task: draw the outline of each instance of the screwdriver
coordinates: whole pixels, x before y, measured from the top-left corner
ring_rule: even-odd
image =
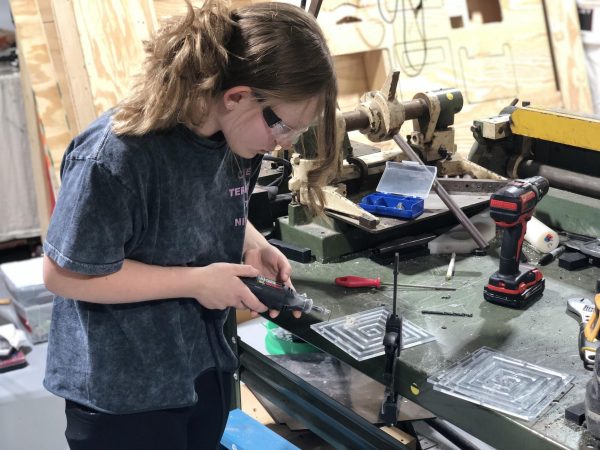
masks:
[[[281,311],[288,310],[299,311],[306,313],[313,311],[323,314],[330,314],[330,310],[322,306],[313,305],[313,300],[307,297],[306,294],[298,294],[295,290],[276,281],[262,276],[258,276],[254,278],[248,277],[239,277],[249,288],[260,301],[262,303],[270,309]]]
[[[383,285],[388,286],[393,286],[393,283],[382,283],[380,278],[369,278],[357,276],[344,276],[335,278],[335,284],[341,286],[349,288],[355,288],[368,287],[379,288]],[[404,284],[398,283],[397,286],[401,287],[405,287],[429,289],[443,291],[455,291],[457,288],[449,287],[428,285],[410,284]]]

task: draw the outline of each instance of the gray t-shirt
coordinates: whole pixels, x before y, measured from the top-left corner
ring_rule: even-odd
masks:
[[[205,266],[215,262],[241,263],[248,197],[258,175],[261,156],[246,161],[232,154],[223,138],[204,139],[181,124],[166,132],[158,132],[139,137],[120,137],[112,133],[110,114],[104,114],[72,142],[64,157],[61,169],[62,184],[44,246],[45,253],[61,267],[74,272],[91,275],[111,274],[119,270],[125,258],[159,266]],[[234,371],[238,360],[223,337],[223,326],[228,311],[206,310],[194,299],[173,299],[114,305],[97,304],[55,296],[44,386],[54,394],[104,412],[127,413],[187,406],[195,403],[194,379],[204,371],[217,366],[224,371]]]

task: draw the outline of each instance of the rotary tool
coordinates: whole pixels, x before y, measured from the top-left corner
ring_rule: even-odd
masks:
[[[323,314],[330,314],[330,310],[324,307],[313,304],[313,300],[307,297],[306,294],[299,294],[293,289],[278,282],[262,276],[253,278],[249,277],[239,277],[261,302],[270,309],[281,311],[287,310],[298,311],[305,313],[313,311]]]

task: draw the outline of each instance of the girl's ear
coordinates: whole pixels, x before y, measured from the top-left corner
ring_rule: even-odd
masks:
[[[245,86],[236,86],[227,90],[223,95],[223,101],[226,109],[230,111],[234,109],[242,102],[248,99],[252,96],[252,91],[249,87]]]

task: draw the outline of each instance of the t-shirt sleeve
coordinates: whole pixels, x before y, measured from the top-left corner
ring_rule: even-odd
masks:
[[[125,254],[125,249],[134,233],[135,211],[132,191],[118,178],[94,159],[74,159],[65,161],[62,172],[62,183],[44,244],[44,252],[63,269],[90,275],[102,275],[116,272],[121,269]]]

